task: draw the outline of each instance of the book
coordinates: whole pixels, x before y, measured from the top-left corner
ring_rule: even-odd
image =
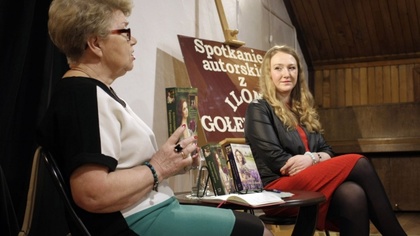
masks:
[[[244,143],[232,143],[238,141],[242,142],[243,139],[238,140],[234,139],[228,139],[220,142],[221,145],[223,145],[224,151],[229,161],[235,186],[237,192],[242,193],[253,192],[258,191],[262,191],[263,185],[250,146]]]
[[[234,193],[232,194],[217,196],[206,196],[200,199],[200,201],[205,202],[218,204],[229,203],[251,207],[260,207],[276,205],[281,204],[285,202],[283,198],[292,196],[294,194],[287,192],[281,193],[266,191],[261,191],[263,192],[258,192],[243,194]]]
[[[210,143],[201,147],[202,151],[210,177],[213,187],[215,195],[225,195],[231,193],[235,191],[235,186],[234,188],[231,172],[227,164],[226,156],[223,155],[223,151],[221,145],[217,143]]]
[[[171,87],[166,89],[166,96],[168,129],[168,133],[169,137],[181,124],[186,124],[187,128],[182,137],[181,136],[181,140],[184,138],[197,135],[198,117],[198,109],[197,105],[198,103],[197,88],[187,87]]]

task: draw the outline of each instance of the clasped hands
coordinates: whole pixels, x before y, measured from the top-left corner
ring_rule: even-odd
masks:
[[[190,169],[198,167],[200,163],[199,152],[199,148],[197,145],[197,136],[193,136],[183,139],[180,142],[179,140],[187,126],[183,125],[176,130],[155,154],[150,161],[150,162],[162,178],[165,179],[178,174],[183,174],[189,171]]]
[[[280,173],[283,175],[287,175],[291,176],[295,175],[301,171],[312,165],[312,160],[310,157],[309,159],[307,155],[301,154],[303,155],[296,155],[288,159],[285,165],[280,169]]]

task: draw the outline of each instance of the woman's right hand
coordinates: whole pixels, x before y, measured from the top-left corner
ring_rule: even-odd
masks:
[[[193,136],[183,139],[180,142],[179,140],[186,128],[186,125],[181,125],[169,138],[161,147],[155,154],[149,162],[152,164],[156,171],[160,181],[180,173],[184,173],[193,166],[198,166],[199,162],[199,149],[197,146],[197,136]],[[178,152],[175,151],[175,147],[178,143],[182,147],[182,151]]]
[[[292,176],[295,175],[301,171],[312,165],[312,159],[307,155],[303,154],[299,154],[289,158],[285,165],[280,169],[281,174],[284,175],[288,175]]]

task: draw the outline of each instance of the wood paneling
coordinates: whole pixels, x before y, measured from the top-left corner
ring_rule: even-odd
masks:
[[[416,171],[409,171],[412,170],[420,169],[420,152],[413,156],[407,156],[407,154],[401,153],[394,154],[366,154],[372,162],[384,186],[391,203],[395,211],[420,211],[420,204],[418,200],[420,197],[420,172]]]
[[[293,24],[296,28],[299,41],[304,53],[309,68],[340,63],[350,63],[354,62],[409,58],[420,58],[420,26],[420,1],[416,0],[354,0],[348,1],[326,0],[283,0]]]
[[[418,170],[420,166],[420,102],[414,102],[412,103],[401,103],[381,105],[368,105],[336,108],[318,109],[322,124],[325,131],[324,136],[327,141],[332,147],[337,154],[356,153],[360,153],[371,159],[378,174],[386,190],[388,196],[395,210],[406,211],[420,211],[420,173]]]
[[[420,67],[417,67],[413,69],[413,86],[412,86],[414,91],[413,100],[417,102],[420,102]]]
[[[349,66],[346,68],[337,67],[337,68],[332,67],[316,70],[314,74],[314,95],[317,106],[324,108],[332,108],[353,106],[386,104],[407,103],[418,101],[419,85],[419,79],[420,63],[400,64],[396,62],[395,64],[386,63],[382,65],[375,64],[371,65],[367,64],[362,67]]]
[[[360,147],[352,150],[338,150],[337,148],[359,144],[367,147],[373,144],[380,145],[381,141],[386,145],[397,144],[401,146],[400,150],[396,148],[392,151],[420,151],[420,117],[420,103],[407,103],[403,104],[398,104],[376,105],[325,109],[319,108],[318,112],[320,116],[321,122],[325,131],[324,135],[327,141],[332,145],[336,152],[343,153],[350,151],[353,152],[377,152],[371,146],[368,150],[364,150]],[[403,143],[415,145],[410,148],[405,147]],[[339,144],[341,147],[335,147],[334,143]]]

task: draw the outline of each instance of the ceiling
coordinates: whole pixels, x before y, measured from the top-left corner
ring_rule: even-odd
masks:
[[[336,64],[391,60],[413,58],[420,58],[420,0],[284,0],[289,15],[296,29],[301,48],[305,56],[306,62],[309,67],[313,67]]]

